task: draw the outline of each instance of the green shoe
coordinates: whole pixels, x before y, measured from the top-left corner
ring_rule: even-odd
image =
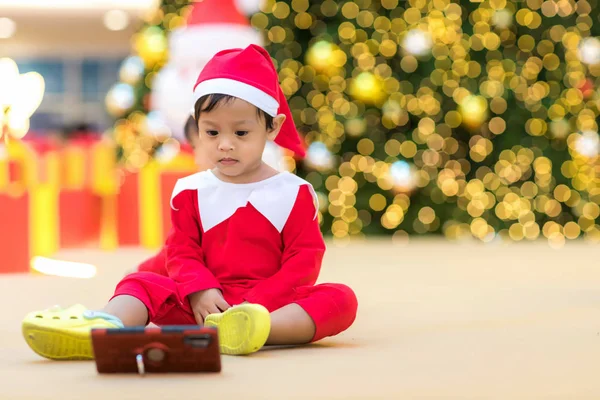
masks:
[[[43,357],[54,360],[90,360],[94,358],[91,340],[91,329],[96,328],[122,328],[123,324],[119,319],[106,313],[89,311],[85,306],[78,304],[65,309],[55,307],[46,310],[29,313],[22,322],[22,331],[25,341],[34,352]]]
[[[269,336],[271,325],[270,315],[267,309],[261,305],[253,304],[243,304],[233,307],[222,313],[208,315],[203,324],[208,327],[217,327],[221,354],[236,355],[244,355],[256,352],[264,346]]]

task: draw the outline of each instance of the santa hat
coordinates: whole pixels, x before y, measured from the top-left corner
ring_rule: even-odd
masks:
[[[287,117],[275,141],[278,145],[291,151],[301,158],[305,157],[305,151],[291,114],[286,98],[279,85],[277,72],[267,51],[258,45],[251,45],[243,49],[238,48],[220,51],[209,61],[200,74],[194,87],[194,103],[203,96],[211,94],[224,94],[239,98],[248,102],[273,117],[283,114]]]
[[[204,58],[209,59],[220,50],[236,47],[244,47],[251,44],[262,44],[262,38],[259,32],[252,27],[247,17],[240,12],[237,0],[196,0],[191,3],[191,10],[187,17],[186,25],[172,31],[169,40],[169,48],[170,58],[176,63],[190,59],[197,59],[199,54]]]

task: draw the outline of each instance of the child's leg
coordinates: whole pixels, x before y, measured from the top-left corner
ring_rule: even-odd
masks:
[[[271,331],[267,343],[271,345],[302,344],[316,341],[328,336],[333,336],[347,329],[355,320],[357,309],[357,300],[355,294],[349,287],[339,284],[323,284],[301,289],[301,293],[294,303],[285,306],[271,313]]]
[[[119,295],[112,298],[106,306],[102,310],[102,312],[112,315],[120,319],[124,326],[137,326],[146,325],[148,321],[148,310],[143,302],[137,298],[129,295]]]
[[[293,303],[285,306],[271,313],[271,330],[267,342],[268,345],[301,344],[309,343],[315,334],[316,328],[315,323],[307,312],[299,304]]]

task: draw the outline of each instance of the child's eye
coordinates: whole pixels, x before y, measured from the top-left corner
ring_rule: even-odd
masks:
[[[240,137],[246,136],[248,133],[248,131],[236,131],[236,133],[235,134]]]
[[[208,133],[206,134],[210,136],[213,137],[218,135],[218,131],[213,130],[209,130],[205,132]]]

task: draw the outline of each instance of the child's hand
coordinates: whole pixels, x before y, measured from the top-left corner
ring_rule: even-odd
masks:
[[[198,325],[202,325],[205,318],[210,314],[223,312],[231,307],[225,300],[222,295],[220,290],[213,288],[193,293],[189,295],[190,304]]]

